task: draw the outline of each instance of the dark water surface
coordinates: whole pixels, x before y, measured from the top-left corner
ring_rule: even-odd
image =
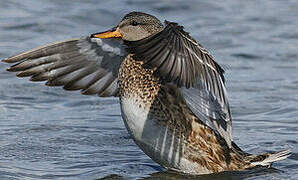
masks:
[[[226,70],[227,85],[234,122],[234,137],[239,146],[251,153],[258,153],[266,151],[275,151],[287,148],[293,149],[293,154],[289,159],[274,164],[275,169],[266,170],[262,169],[237,173],[235,172],[196,177],[179,175],[167,172],[143,153],[134,143],[128,134],[121,119],[118,98],[100,98],[93,96],[84,96],[77,92],[66,92],[59,88],[46,87],[41,83],[32,83],[25,79],[17,79],[14,74],[5,71],[8,65],[0,63],[0,179],[94,179],[98,178],[113,179],[182,179],[186,178],[211,179],[298,179],[298,40],[298,0],[246,1],[231,0],[223,1],[195,1],[161,0],[152,1],[146,0],[102,1],[80,0],[74,1],[68,0],[2,0],[0,4],[0,59],[10,56],[46,43],[80,36],[104,30],[118,23],[123,15],[133,10],[151,13],[164,20],[176,21],[185,26],[187,31],[209,50]]]

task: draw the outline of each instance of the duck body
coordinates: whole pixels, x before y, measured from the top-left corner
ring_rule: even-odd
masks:
[[[119,80],[118,85],[120,93],[120,99],[121,111],[124,122],[129,132],[137,145],[149,156],[155,161],[170,169],[179,169],[179,161],[181,161],[179,156],[182,152],[179,152],[183,146],[182,144],[167,125],[166,114],[161,110],[166,105],[161,103],[158,98],[162,87],[158,78],[152,76],[153,70],[142,68],[142,62],[134,60],[131,55],[128,55],[121,65],[119,73]],[[160,107],[156,107],[157,103]]]
[[[214,131],[200,121],[191,111],[187,106],[176,86],[168,84],[163,84],[158,78],[153,75],[154,71],[151,69],[147,69],[142,66],[143,62],[139,61],[133,59],[133,55],[129,54],[122,63],[120,67],[118,86],[120,93],[120,101],[122,116],[125,124],[129,132],[137,145],[150,157],[156,162],[168,169],[193,174],[205,174],[229,170],[240,170],[251,166],[243,160],[241,156],[229,150],[223,139],[216,135]],[[227,164],[227,157],[233,161]]]

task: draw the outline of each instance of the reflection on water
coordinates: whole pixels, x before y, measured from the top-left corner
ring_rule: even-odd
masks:
[[[222,173],[203,175],[196,175],[198,176],[192,175],[180,174],[176,172],[168,171],[163,171],[150,174],[145,177],[140,178],[138,179],[147,180],[154,180],[158,179],[175,180],[179,179],[196,180],[235,180],[252,178],[256,178],[259,176],[266,177],[270,177],[270,175],[275,174],[281,173],[283,172],[274,168],[263,168],[259,167],[261,168],[256,168],[251,170],[241,171],[222,172]],[[121,180],[126,178],[124,177],[116,174],[113,174],[96,180]]]
[[[0,59],[50,42],[81,36],[104,30],[117,24],[125,13],[135,10],[151,13],[162,19],[179,22],[202,44],[206,47],[226,70],[227,87],[232,110],[234,139],[241,148],[251,153],[258,153],[289,148],[293,149],[293,155],[288,159],[272,165],[277,169],[258,169],[242,172],[229,172],[213,175],[189,176],[168,172],[148,158],[134,143],[127,132],[121,118],[118,98],[100,98],[93,96],[83,96],[76,92],[66,92],[59,88],[46,87],[41,83],[32,83],[25,79],[17,79],[14,74],[5,72],[6,64],[0,64],[0,179],[139,179],[298,179],[298,105],[298,30],[298,2],[290,0],[278,1],[240,1],[234,0],[220,1],[140,0],[109,1],[98,3],[91,1],[67,1],[49,0],[39,1],[29,0],[23,1],[7,0],[0,2]]]

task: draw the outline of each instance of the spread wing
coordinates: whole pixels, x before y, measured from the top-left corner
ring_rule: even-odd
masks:
[[[231,147],[232,137],[232,122],[224,81],[224,70],[217,64],[212,56],[186,32],[177,23],[166,22],[166,26],[163,31],[142,40],[130,42],[125,42],[128,46],[127,51],[134,54],[135,58],[144,61],[144,67],[151,68],[155,68],[155,74],[161,78],[165,82],[171,82],[177,85],[188,106],[197,117],[207,125],[215,130],[226,140],[227,144]]]
[[[118,89],[117,86],[119,66],[124,59],[125,53],[126,53],[121,41],[116,39],[98,39],[86,37],[83,37],[78,39],[73,39],[47,45],[7,58],[1,61],[8,63],[16,63],[6,70],[16,72],[18,77],[31,77],[30,81],[46,81],[46,85],[51,86],[63,86],[64,89],[69,90],[81,90],[82,94],[97,94],[100,96],[117,96]]]

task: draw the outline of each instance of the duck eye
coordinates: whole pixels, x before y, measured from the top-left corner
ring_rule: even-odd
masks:
[[[135,21],[132,21],[131,24],[133,26],[137,26],[139,23]]]

